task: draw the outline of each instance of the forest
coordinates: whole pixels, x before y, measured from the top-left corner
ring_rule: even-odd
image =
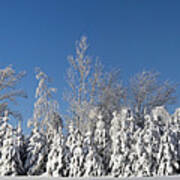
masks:
[[[35,68],[35,78],[37,79],[38,85],[35,91],[35,100],[32,117],[27,120],[27,125],[31,130],[30,134],[24,133],[21,124],[22,117],[21,113],[12,108],[11,104],[17,102],[19,98],[27,98],[27,94],[21,89],[17,88],[18,83],[23,80],[26,71],[16,72],[12,65],[0,69],[0,172],[0,176],[42,176],[65,177],[102,177],[106,176],[115,177],[143,177],[175,175],[180,174],[180,108],[177,108],[173,114],[169,114],[169,108],[177,102],[177,93],[178,83],[162,80],[159,73],[154,71],[143,71],[134,75],[125,84],[122,80],[120,70],[116,68],[106,72],[103,65],[96,57],[94,62],[87,52],[88,48],[87,38],[83,35],[80,40],[75,43],[75,55],[71,55],[67,58],[69,65],[66,75],[67,85],[68,87],[63,94],[63,98],[68,105],[67,110],[63,110],[64,114],[60,113],[61,104],[53,97],[57,89],[51,86],[51,78],[39,68]],[[9,122],[13,118],[19,122],[16,127]]]

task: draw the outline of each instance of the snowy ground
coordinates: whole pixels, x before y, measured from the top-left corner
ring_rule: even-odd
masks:
[[[51,179],[56,180],[79,180],[77,179],[82,180],[113,180],[117,179],[122,180],[180,180],[180,176],[163,177],[157,177],[137,178],[138,177],[134,178],[133,177],[129,178],[113,178],[107,177],[101,178],[103,177],[99,178],[62,178],[58,177],[60,178],[44,177],[35,176],[31,177],[0,177],[0,179],[8,180],[9,179],[22,180],[26,179],[31,180],[37,180],[35,179],[40,180],[44,180],[48,179],[47,180]]]

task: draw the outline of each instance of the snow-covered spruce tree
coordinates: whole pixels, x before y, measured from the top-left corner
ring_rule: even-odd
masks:
[[[84,173],[84,157],[85,159],[84,154],[83,147],[83,143],[80,139],[82,138],[77,138],[77,144],[74,148],[72,153],[72,157],[70,161],[70,168],[69,175],[72,177],[81,177]],[[78,135],[78,133],[75,134]]]
[[[170,138],[168,130],[168,128],[166,132],[165,131],[162,137],[161,136],[161,140],[159,152],[160,152],[159,161],[157,172],[157,175],[160,176],[164,176],[173,175],[175,172],[175,168],[178,169],[179,167],[179,166],[175,159],[174,158],[174,152],[172,152],[171,145],[172,141],[171,143]]]
[[[120,152],[120,142],[121,144],[120,139],[121,134],[120,131],[120,119],[119,115],[116,111],[114,112],[113,113],[113,118],[111,122],[110,134],[112,142],[112,149],[110,163],[111,175],[115,177],[117,177],[121,176],[121,169],[122,163],[121,159],[122,161],[122,156],[123,156]]]
[[[64,163],[65,165],[64,158],[64,153],[63,142],[63,138],[62,134],[58,133],[57,132],[54,136],[53,141],[51,145],[49,154],[48,155],[48,159],[46,167],[47,175],[54,176],[52,177],[62,176],[65,174],[63,173],[64,167]]]
[[[68,125],[68,133],[65,140],[64,152],[65,156],[64,161],[65,159],[64,175],[64,176],[68,177],[69,176],[70,166],[70,162],[72,155],[73,148],[74,148],[76,144],[74,143],[76,143],[75,130],[74,125],[72,120]]]
[[[19,175],[24,175],[26,174],[25,167],[24,169],[27,153],[27,145],[25,137],[22,131],[21,125],[19,120],[19,122],[18,127],[14,130],[15,140],[15,145],[18,151],[20,156],[20,160],[18,159],[16,159],[16,163],[18,167],[19,173]]]
[[[65,172],[66,176],[71,177],[81,177],[84,173],[84,157],[85,159],[83,143],[84,142],[84,138],[81,133],[79,129],[77,129],[75,130],[73,122],[72,121],[69,125],[69,133],[66,140],[66,151],[65,149],[66,159],[65,157],[66,165]]]
[[[4,128],[6,128],[4,132],[5,132],[3,142],[1,148],[0,168],[0,175],[3,176],[9,176],[22,175],[24,172],[23,164],[20,156],[20,152],[18,147],[15,142],[15,138],[13,129],[11,125],[9,124],[8,123],[8,113],[9,112],[5,111],[3,119],[4,123],[3,121]]]
[[[3,142],[5,138],[6,133],[9,128],[11,128],[11,126],[8,122],[9,118],[8,115],[8,111],[5,111],[3,115],[0,119],[1,119],[0,126],[0,154],[2,149],[3,149]]]
[[[27,158],[25,164],[25,168],[28,175],[40,175],[46,172],[46,165],[48,149],[46,142],[47,142],[46,137],[45,135],[40,132],[38,122],[34,122],[33,124],[33,128],[30,136],[28,140],[27,154]]]
[[[144,127],[143,129],[139,131],[139,138],[136,145],[138,146],[136,146],[137,160],[135,170],[135,175],[138,176],[142,177],[143,176],[152,176],[153,174],[152,169],[151,169],[153,161],[152,156],[153,152],[152,151],[152,139],[153,133],[152,135],[153,124],[152,119],[150,115],[147,115],[144,117],[145,121]]]
[[[162,107],[157,107],[152,111],[154,119],[154,120],[158,121],[158,123],[160,126],[161,127],[159,135],[160,137],[160,142],[158,142],[159,146],[157,146],[158,156],[156,156],[158,165],[156,167],[157,171],[157,175],[161,176],[166,175],[171,175],[175,173],[178,168],[179,170],[179,166],[177,162],[177,154],[176,143],[177,145],[174,135],[172,125],[172,120],[168,112]]]
[[[94,176],[98,177],[102,176],[106,174],[105,171],[105,167],[104,167],[102,159],[100,155],[98,154],[97,149],[94,143],[94,139],[93,132],[91,128],[89,128],[86,133],[85,136],[84,145],[87,152],[86,151],[84,166],[85,171],[83,176],[87,177],[91,177]]]
[[[65,161],[64,144],[64,138],[62,132],[62,125],[60,125],[53,131],[54,133],[52,142],[50,146],[50,151],[48,155],[48,158],[46,168],[47,175],[54,176],[52,177],[60,176],[64,176]]]
[[[144,119],[145,121],[143,129],[139,131],[139,135],[140,139],[138,141],[136,150],[137,150],[138,159],[137,160],[136,171],[136,176],[146,176],[169,175],[173,173],[175,168],[177,168],[177,164],[174,157],[174,152],[172,151],[173,143],[171,140],[169,124],[170,120],[170,117],[166,110],[162,107],[155,107],[157,108],[153,109],[151,115],[145,115]]]
[[[105,171],[108,175],[109,168],[110,154],[110,142],[108,141],[109,137],[108,139],[108,134],[107,130],[105,126],[105,121],[104,123],[103,117],[101,113],[100,111],[97,117],[96,127],[94,135],[94,142],[97,149],[98,153],[102,159],[102,161],[104,165],[105,169],[106,167]]]
[[[180,166],[180,130],[179,132],[180,128],[180,108],[177,108],[171,118],[170,128],[171,140],[174,143],[172,143],[174,147],[172,148],[175,150],[173,150],[175,158],[179,164]]]
[[[120,171],[119,177],[120,176],[127,177],[133,175],[135,159],[135,145],[134,136],[135,126],[134,119],[132,113],[130,109],[126,107],[125,107],[123,108],[122,108],[119,115],[118,114],[119,124],[119,132],[117,133],[121,134],[119,136],[119,152],[120,162],[118,163],[121,163],[119,171]]]
[[[167,124],[169,124],[171,120],[171,118],[169,114],[166,109],[162,106],[158,106],[153,109],[152,110],[152,115],[153,121],[157,128],[158,126],[159,128],[161,136],[165,131],[167,128]]]

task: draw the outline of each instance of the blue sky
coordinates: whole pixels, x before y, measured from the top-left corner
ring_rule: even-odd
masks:
[[[23,125],[25,129],[27,119],[31,117],[33,108],[34,98],[34,94],[37,83],[34,76],[34,67],[38,66],[50,76],[54,79],[53,86],[58,88],[57,98],[62,108],[65,107],[61,97],[64,89],[66,85],[65,80],[65,73],[68,66],[67,56],[74,53],[75,41],[85,34],[88,37],[89,49],[89,54],[94,57],[98,56],[108,71],[113,67],[119,67],[122,71],[122,78],[125,80],[130,76],[144,69],[152,69],[160,72],[162,79],[169,79],[175,82],[180,82],[180,13],[179,9],[180,5],[180,1],[154,0],[113,0],[75,0],[37,0],[26,1],[22,0],[15,1],[9,0],[0,1],[0,69],[11,63],[17,71],[26,70],[28,75],[22,81],[20,85],[28,94],[29,98],[26,100],[20,100],[19,105],[15,107],[22,112],[24,119]],[[178,88],[178,94],[180,97],[180,91]]]

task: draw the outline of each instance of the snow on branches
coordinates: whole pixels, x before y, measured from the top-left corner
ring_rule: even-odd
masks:
[[[144,114],[144,127],[137,126],[133,113],[129,108],[124,107],[119,111],[113,112],[109,131],[106,127],[106,121],[101,111],[96,115],[95,128],[88,128],[85,132],[75,126],[71,120],[67,135],[63,132],[61,123],[56,124],[53,131],[49,131],[45,134],[40,131],[40,127],[37,121],[33,121],[33,126],[31,134],[27,137],[24,136],[20,126],[14,128],[8,123],[9,118],[6,110],[1,118],[0,129],[0,175],[4,176],[7,175],[46,175],[56,177],[86,177],[114,176],[112,177],[155,176],[171,175],[179,173],[180,167],[180,149],[179,140],[180,134],[179,117],[180,111],[178,108],[171,117],[164,107],[156,107],[148,114]],[[51,143],[48,144],[47,137],[51,137]]]

